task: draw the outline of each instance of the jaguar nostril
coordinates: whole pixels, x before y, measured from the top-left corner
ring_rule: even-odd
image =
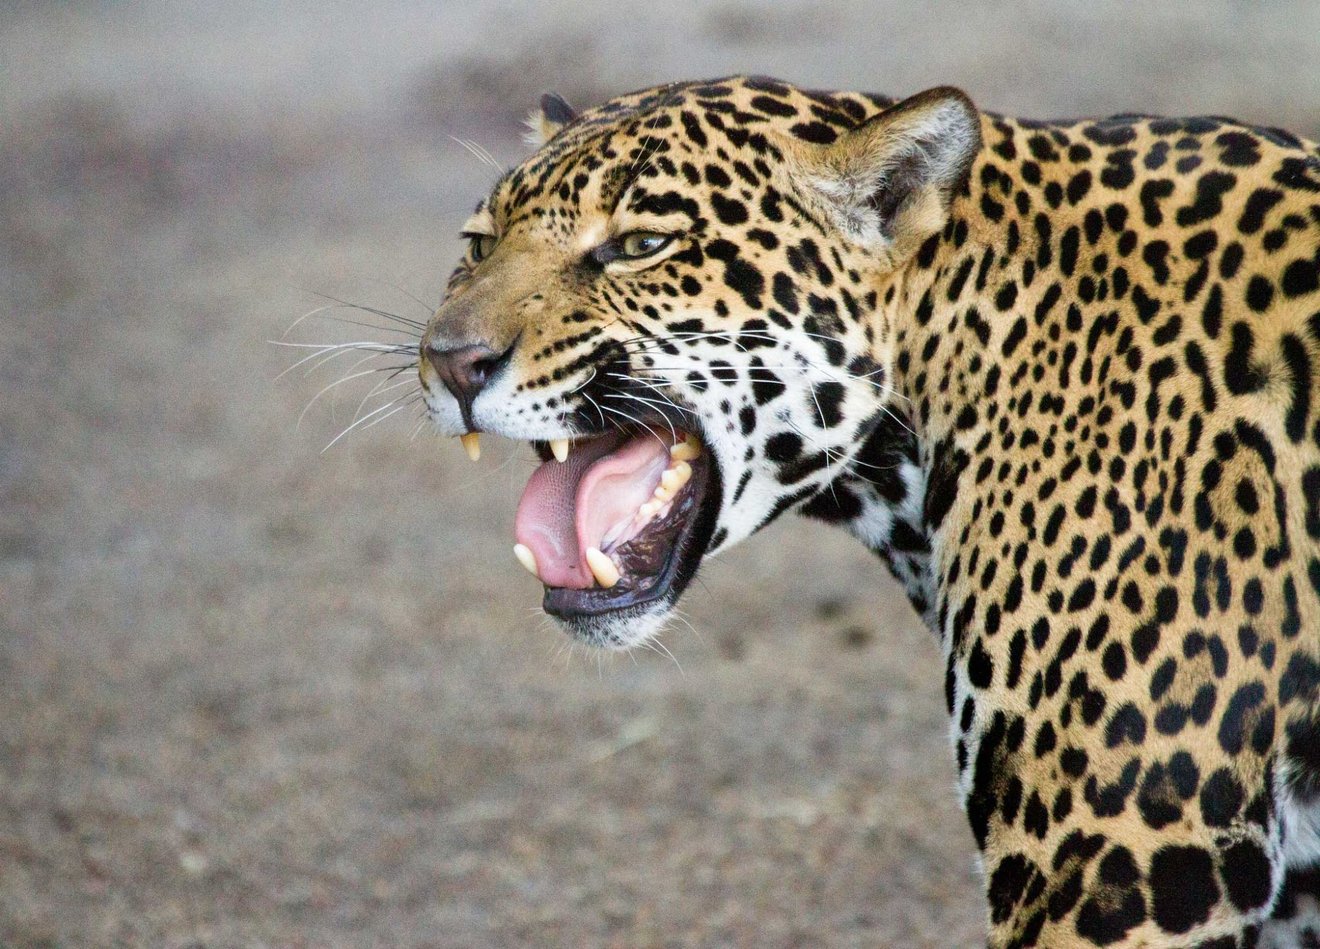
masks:
[[[424,347],[425,358],[434,369],[439,380],[456,399],[466,422],[471,430],[477,430],[472,418],[472,403],[483,388],[509,358],[513,345],[501,353],[483,343],[469,344],[447,348],[433,340],[427,342]]]
[[[496,358],[482,358],[472,363],[470,369],[470,375],[473,382],[479,385],[484,385],[493,374],[499,366],[500,360]]]

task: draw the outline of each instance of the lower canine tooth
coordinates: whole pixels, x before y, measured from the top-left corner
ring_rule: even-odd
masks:
[[[589,567],[594,577],[601,587],[610,588],[618,582],[621,575],[619,569],[609,557],[597,548],[589,548],[586,552],[586,559]]]
[[[470,460],[475,461],[479,460],[481,451],[480,453],[479,433],[471,432],[460,436],[460,440],[463,447]]]
[[[513,551],[515,556],[522,566],[530,573],[539,580],[540,579],[538,567],[534,553],[525,545],[519,543],[514,546]]]
[[[549,444],[550,450],[558,462],[564,462],[568,456],[569,450],[569,443],[568,439],[550,439]]]

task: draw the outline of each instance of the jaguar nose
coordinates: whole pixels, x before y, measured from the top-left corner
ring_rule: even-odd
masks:
[[[512,348],[500,354],[484,343],[447,347],[433,340],[424,346],[425,357],[435,371],[440,381],[458,402],[468,429],[476,430],[471,415],[473,401],[488,382],[507,360]]]

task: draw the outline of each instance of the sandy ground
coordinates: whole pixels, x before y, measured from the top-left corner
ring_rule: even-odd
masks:
[[[747,69],[827,86],[902,92],[954,81],[991,109],[1045,115],[1148,111],[1225,113],[1320,134],[1320,6],[1301,0],[1255,5],[1199,2],[1124,14],[1118,2],[955,4],[541,4],[260,4],[6,4],[0,39],[0,621],[0,944],[7,946],[326,946],[976,945],[982,916],[971,840],[952,793],[936,645],[871,558],[845,538],[804,523],[783,523],[712,565],[685,601],[687,619],[663,640],[677,660],[649,652],[603,660],[574,650],[535,613],[538,591],[509,556],[513,503],[533,463],[525,448],[490,444],[480,466],[416,428],[412,408],[320,451],[347,424],[370,382],[303,408],[346,364],[275,378],[296,356],[269,344],[327,293],[424,319],[456,254],[455,228],[494,174],[451,137],[475,139],[505,165],[518,159],[517,119],[546,87],[582,103],[656,80]],[[391,338],[387,332],[310,320],[289,339]]]

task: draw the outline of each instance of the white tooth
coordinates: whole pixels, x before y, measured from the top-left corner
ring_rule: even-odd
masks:
[[[671,457],[676,461],[692,461],[701,455],[701,442],[694,434],[685,435],[684,441],[671,446],[670,451]]]
[[[594,577],[601,587],[610,588],[618,582],[621,575],[619,569],[609,557],[597,548],[589,548],[586,552],[586,559],[589,567]]]
[[[663,483],[663,475],[662,478],[662,483],[656,487],[653,493],[653,497],[657,500],[663,503],[672,500],[673,494]]]
[[[549,439],[549,445],[552,453],[556,460],[561,463],[565,461],[569,453],[569,439]]]
[[[654,501],[648,501],[640,506],[637,513],[640,520],[645,521],[651,519],[662,506],[662,502],[653,500]]]
[[[460,436],[461,444],[469,458],[474,462],[479,460],[481,453],[479,439],[479,434],[474,432],[470,432]]]
[[[683,485],[687,484],[692,475],[692,466],[685,461],[681,461],[673,467],[666,469],[660,476],[660,487],[664,488],[666,496],[673,497]]]
[[[534,553],[525,545],[519,543],[514,546],[513,551],[515,556],[522,566],[530,573],[539,580],[540,579],[538,567]]]

